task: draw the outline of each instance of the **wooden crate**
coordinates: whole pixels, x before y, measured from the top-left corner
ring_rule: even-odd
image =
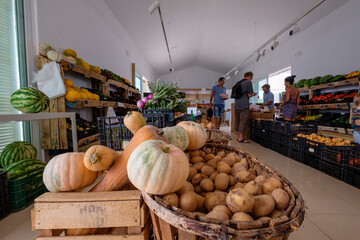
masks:
[[[97,240],[103,240],[108,239],[121,240],[125,239],[130,240],[144,240],[149,238],[150,224],[149,212],[146,204],[142,199],[141,192],[137,190],[131,190],[129,191],[93,192],[46,193],[35,199],[34,207],[31,212],[32,226],[33,231],[38,230],[39,232],[37,240],[78,240],[82,239]],[[65,236],[64,229],[78,229],[93,228],[99,229],[99,235]],[[113,234],[103,234],[111,232]]]

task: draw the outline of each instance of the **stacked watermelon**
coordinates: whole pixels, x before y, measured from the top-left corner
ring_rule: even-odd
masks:
[[[48,96],[41,91],[35,88],[27,87],[18,90],[14,92],[11,96],[11,97],[10,101],[13,107],[18,110],[25,113],[36,113],[41,112],[45,110],[49,107],[50,100],[49,100]]]
[[[45,168],[45,164],[42,161],[36,160],[37,151],[35,147],[30,143],[22,141],[17,141],[7,145],[3,150],[0,155],[0,164],[3,168],[4,171],[7,171],[7,175],[9,180],[16,180],[23,177],[30,175],[36,172],[40,172]]]
[[[35,147],[30,143],[22,141],[17,141],[7,145],[3,150],[0,155],[0,165],[4,168],[12,163],[26,159],[36,159],[37,153],[37,151]]]

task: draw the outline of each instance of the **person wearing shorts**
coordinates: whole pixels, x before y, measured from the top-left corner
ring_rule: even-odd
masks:
[[[227,99],[226,94],[226,89],[224,86],[225,82],[225,78],[221,77],[218,81],[218,85],[213,86],[211,93],[210,100],[210,108],[213,108],[214,117],[213,120],[213,124],[216,129],[219,129],[221,124],[221,120],[224,112],[225,106],[225,100]]]

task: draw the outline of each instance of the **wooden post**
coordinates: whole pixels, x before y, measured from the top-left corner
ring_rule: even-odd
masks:
[[[135,63],[130,64],[132,65],[132,72],[131,81],[133,86],[135,86]]]

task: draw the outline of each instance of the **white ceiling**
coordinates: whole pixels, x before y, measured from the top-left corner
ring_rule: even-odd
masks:
[[[298,16],[320,0],[193,0],[160,0],[160,5],[175,71],[194,66],[198,66],[224,74],[241,62],[279,31]],[[158,76],[168,73],[170,68],[170,63],[162,30],[158,10],[151,14],[147,11],[153,0],[104,0],[110,9],[130,36],[139,50],[143,55]],[[303,19],[300,23],[301,31],[350,0],[326,0],[322,5]]]

